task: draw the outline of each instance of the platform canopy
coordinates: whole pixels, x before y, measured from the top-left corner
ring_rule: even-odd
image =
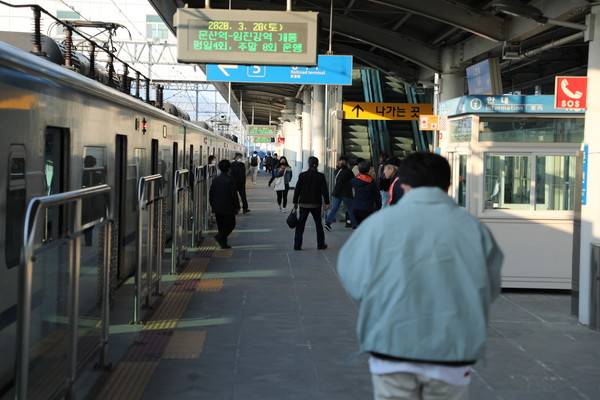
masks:
[[[507,5],[535,5],[544,17],[583,25],[591,3],[583,0],[559,1],[501,1],[501,8],[494,5],[499,1],[477,0],[429,0],[425,1],[401,0],[292,0],[292,11],[319,12],[318,54],[326,54],[330,48],[335,55],[353,55],[355,68],[371,68],[415,87],[432,87],[434,73],[464,72],[467,67],[490,57],[499,57],[504,92],[521,91],[532,94],[534,86],[539,86],[544,93],[553,93],[554,75],[586,75],[588,43],[584,41],[583,31],[569,27],[546,24],[507,13]],[[234,95],[233,108],[241,96],[246,119],[251,115],[254,106],[254,124],[269,124],[269,117],[276,119],[285,107],[285,97],[295,97],[299,89],[298,85],[231,83]],[[286,11],[286,0],[210,0],[211,9],[227,9],[231,6],[234,10],[265,10]],[[177,8],[185,7],[182,0],[149,0],[173,33],[177,35],[173,20]],[[190,0],[185,3],[191,8],[205,8],[206,0]],[[228,84],[220,84],[223,90]]]

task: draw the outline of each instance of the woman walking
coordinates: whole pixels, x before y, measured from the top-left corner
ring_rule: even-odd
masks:
[[[287,161],[286,157],[282,156],[279,161],[274,171],[274,189],[277,195],[277,201],[279,208],[279,212],[284,212],[287,205],[287,198],[289,190],[289,185],[291,181],[293,174],[292,169],[289,165]]]

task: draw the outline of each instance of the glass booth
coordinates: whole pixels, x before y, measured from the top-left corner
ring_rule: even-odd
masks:
[[[452,167],[452,183],[450,194],[456,201],[488,226],[506,255],[502,273],[503,287],[518,288],[571,289],[571,269],[573,245],[573,227],[575,192],[576,153],[581,148],[584,132],[584,110],[554,109],[554,96],[465,96],[440,103],[438,112],[441,117],[448,117],[447,130],[440,134],[440,153],[447,157]]]

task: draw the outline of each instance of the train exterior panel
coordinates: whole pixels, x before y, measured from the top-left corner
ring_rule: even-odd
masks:
[[[177,170],[205,164],[209,155],[231,159],[235,152],[246,153],[243,146],[132,97],[0,41],[0,132],[2,139],[0,146],[0,197],[0,339],[0,396],[12,383],[14,373],[18,287],[18,274],[22,244],[24,216],[28,202],[33,198],[105,183],[112,187],[111,217],[115,221],[114,262],[111,266],[114,285],[131,275],[137,266],[137,186],[141,176],[162,174],[166,204],[164,212],[166,216],[164,238],[169,239],[173,204],[173,174]],[[60,277],[64,256],[59,252],[40,263],[41,272],[34,278],[34,292],[56,297],[51,304],[60,304],[62,295]],[[92,232],[81,242],[91,247],[82,253],[84,265],[89,264],[91,280],[98,279],[92,270],[97,263],[97,232]],[[47,214],[42,229],[42,240],[50,241],[61,234],[60,210]],[[47,332],[52,330],[44,316],[53,315],[57,310],[45,309],[36,311],[41,314],[39,326],[32,325],[32,331]],[[84,212],[93,213],[93,207],[84,207]],[[46,335],[42,333],[36,340],[43,341]]]

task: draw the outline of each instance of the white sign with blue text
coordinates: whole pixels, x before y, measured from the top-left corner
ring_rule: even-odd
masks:
[[[318,55],[318,65],[314,67],[284,66],[273,66],[218,64],[207,64],[206,69],[207,81],[213,81],[255,83],[311,84],[332,85],[352,85],[352,56],[338,56]]]

